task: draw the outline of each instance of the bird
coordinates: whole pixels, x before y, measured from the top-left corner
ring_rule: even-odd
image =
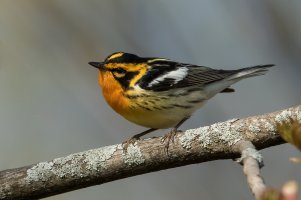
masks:
[[[264,75],[273,64],[258,65],[249,67],[231,70],[215,69],[208,67],[178,62],[169,59],[157,57],[141,57],[132,53],[120,52],[116,52],[106,57],[103,62],[88,62],[99,71],[98,81],[105,99],[112,109],[129,121],[149,129],[133,136],[124,142],[124,147],[127,148],[129,144],[133,144],[143,136],[158,129],[163,129],[172,128],[164,137],[162,141],[166,141],[166,148],[168,148],[170,141],[173,141],[179,127],[199,109],[211,98],[219,93],[230,93],[236,91],[229,86],[243,79],[260,75]]]

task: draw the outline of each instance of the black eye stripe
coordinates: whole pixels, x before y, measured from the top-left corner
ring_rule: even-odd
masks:
[[[116,79],[125,90],[129,89],[130,83],[130,81],[139,73],[137,72],[127,72],[124,76],[120,77],[118,77],[113,74],[115,79]]]
[[[116,68],[114,68],[110,70],[110,71],[114,73],[115,72],[120,74],[124,74],[128,72],[124,69],[120,67]]]

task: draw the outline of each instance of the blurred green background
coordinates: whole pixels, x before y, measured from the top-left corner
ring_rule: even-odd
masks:
[[[155,0],[149,1],[127,0],[71,0],[26,0],[20,1],[0,0],[0,169],[14,168],[106,145],[116,144],[145,129],[128,122],[112,111],[104,101],[97,83],[97,70],[86,63],[90,61],[102,61],[107,55],[117,51],[125,51],[144,56],[159,56],[183,62],[219,68],[232,69],[260,64],[277,64],[267,75],[242,81],[234,86],[236,93],[218,95],[209,102],[182,126],[182,130],[207,125],[219,121],[269,112],[300,104],[301,94],[300,76],[301,72],[301,1],[263,0],[232,0],[228,1],[212,0]],[[104,199],[109,200],[121,199],[168,200],[197,199],[253,199],[240,166],[229,159],[188,166],[134,177],[84,189],[48,198],[54,200]],[[295,179],[301,183],[300,166],[287,161],[292,156],[300,156],[299,152],[289,145],[281,145],[262,151],[265,159],[265,166],[262,171],[267,185],[280,186],[287,180]],[[161,136],[166,131],[152,134]]]

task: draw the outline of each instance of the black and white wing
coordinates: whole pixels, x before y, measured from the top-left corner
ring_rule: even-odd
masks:
[[[195,87],[202,87],[207,84],[220,80],[237,73],[237,70],[216,70],[208,67],[192,65],[180,63],[169,61],[161,61],[152,64],[154,64],[147,73],[139,82],[139,86],[146,90],[161,91],[165,91],[178,88]]]

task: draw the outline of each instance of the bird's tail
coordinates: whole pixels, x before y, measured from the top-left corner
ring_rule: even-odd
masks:
[[[220,92],[234,92],[234,89],[230,88],[229,87],[233,84],[243,79],[256,76],[263,75],[267,72],[270,67],[274,66],[273,64],[269,64],[267,65],[261,65],[234,70],[229,71],[231,75],[230,75],[222,80],[207,85],[205,89],[209,98]]]
[[[261,65],[249,67],[236,70],[238,72],[233,75],[228,77],[227,80],[237,80],[237,81],[242,79],[256,76],[263,75],[269,70],[267,69],[274,66],[274,64],[268,64],[266,65]]]

